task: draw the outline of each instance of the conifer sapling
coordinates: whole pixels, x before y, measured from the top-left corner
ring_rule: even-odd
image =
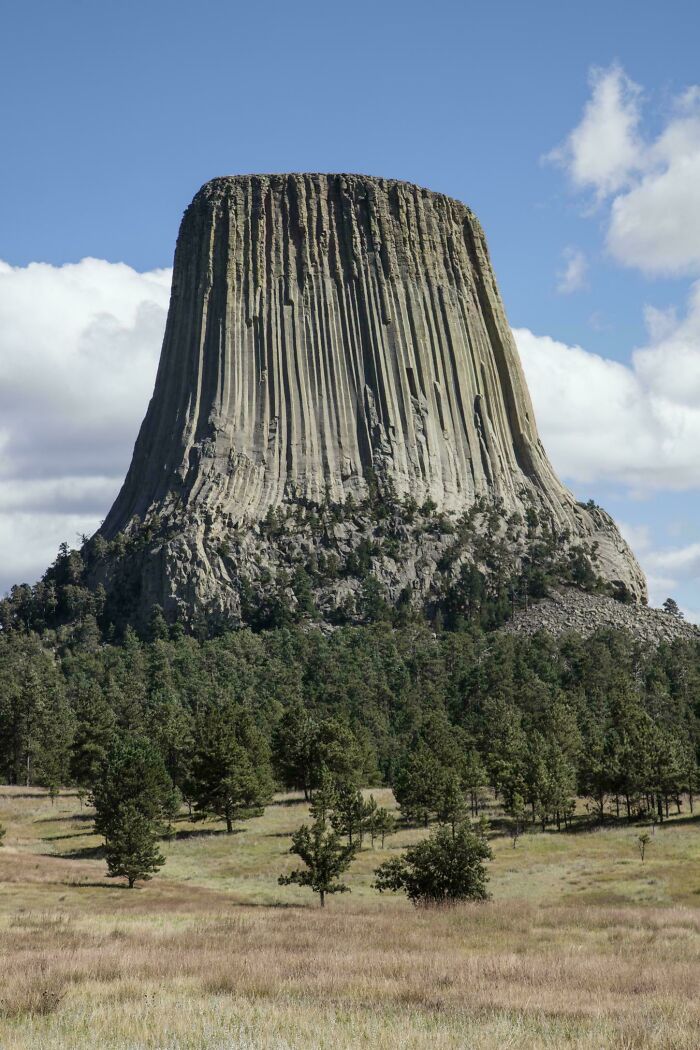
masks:
[[[298,855],[303,862],[306,868],[293,870],[290,874],[280,876],[278,880],[280,885],[295,884],[308,887],[319,895],[321,908],[325,906],[325,896],[329,894],[349,892],[349,887],[339,879],[341,875],[346,871],[359,849],[359,842],[342,843],[339,833],[329,827],[325,816],[319,814],[311,827],[303,825],[293,833],[291,846],[289,852]]]
[[[157,831],[152,820],[137,808],[134,803],[124,803],[114,816],[110,832],[105,841],[108,876],[112,878],[123,877],[127,879],[129,888],[132,888],[137,880],[147,881],[164,864],[165,859],[157,847]]]

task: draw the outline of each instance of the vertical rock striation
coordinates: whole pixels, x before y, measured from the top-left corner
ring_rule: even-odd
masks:
[[[556,478],[538,436],[528,391],[491,267],[483,231],[471,211],[459,202],[407,183],[342,173],[239,176],[215,179],[202,187],[185,214],[177,243],[171,303],[155,390],[139,435],[127,479],[101,531],[109,540],[138,520],[166,522],[169,539],[147,570],[143,589],[149,600],[235,604],[233,577],[224,560],[211,557],[211,546],[262,521],[272,508],[363,500],[369,475],[403,499],[434,503],[440,512],[459,514],[480,498],[498,502],[506,516],[533,507],[557,528],[598,547],[599,572],[640,600],[645,597],[645,578],[607,514],[582,508]]]

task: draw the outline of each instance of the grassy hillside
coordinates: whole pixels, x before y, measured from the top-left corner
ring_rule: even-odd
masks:
[[[3,1050],[74,1048],[189,1050],[243,1048],[476,1048],[549,1048],[697,1050],[700,1019],[697,977],[700,958],[700,845],[697,823],[679,817],[656,830],[642,865],[636,846],[637,827],[524,836],[515,850],[494,819],[491,902],[438,911],[416,909],[401,899],[380,896],[370,887],[375,864],[424,832],[406,830],[387,840],[386,851],[364,849],[350,871],[351,894],[332,898],[323,913],[308,890],[277,886],[277,875],[292,866],[288,833],[307,817],[303,801],[286,795],[230,837],[216,824],[191,824],[184,815],[177,823],[177,838],[162,845],[168,863],[152,882],[130,891],[107,879],[90,815],[74,794],[64,793],[54,803],[35,789],[0,788],[0,820],[8,829],[0,854],[0,1045]],[[374,794],[390,805],[389,791]]]

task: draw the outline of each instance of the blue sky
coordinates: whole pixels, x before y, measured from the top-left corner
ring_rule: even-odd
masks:
[[[654,598],[673,592],[690,612],[700,611],[700,540],[697,527],[700,475],[689,449],[700,404],[700,291],[700,248],[692,177],[700,152],[697,43],[700,27],[698,3],[675,0],[671,10],[648,0],[601,2],[381,3],[233,3],[220,0],[101,3],[28,1],[3,5],[0,185],[0,383],[0,536],[4,546],[0,588],[38,573],[59,540],[100,521],[125,468],[152,380],[176,232],[182,211],[200,184],[215,175],[245,171],[347,170],[407,179],[463,199],[484,224],[511,325],[528,333],[519,339],[543,435],[555,464],[578,495],[593,496],[624,522],[654,583]],[[585,432],[589,409],[597,434]]]

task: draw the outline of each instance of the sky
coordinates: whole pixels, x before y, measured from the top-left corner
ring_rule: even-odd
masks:
[[[297,170],[353,171],[413,181],[466,201],[481,219],[532,394],[542,439],[557,470],[579,499],[593,498],[613,513],[647,572],[653,605],[673,594],[689,617],[700,622],[700,71],[697,59],[700,13],[696,0],[675,0],[671,9],[651,0],[443,2],[267,2],[263,5],[217,0],[103,0],[0,0],[0,590],[39,578],[63,539],[74,545],[98,526],[120,486],[152,388],[167,308],[173,248],[182,212],[202,182],[222,174]]]

